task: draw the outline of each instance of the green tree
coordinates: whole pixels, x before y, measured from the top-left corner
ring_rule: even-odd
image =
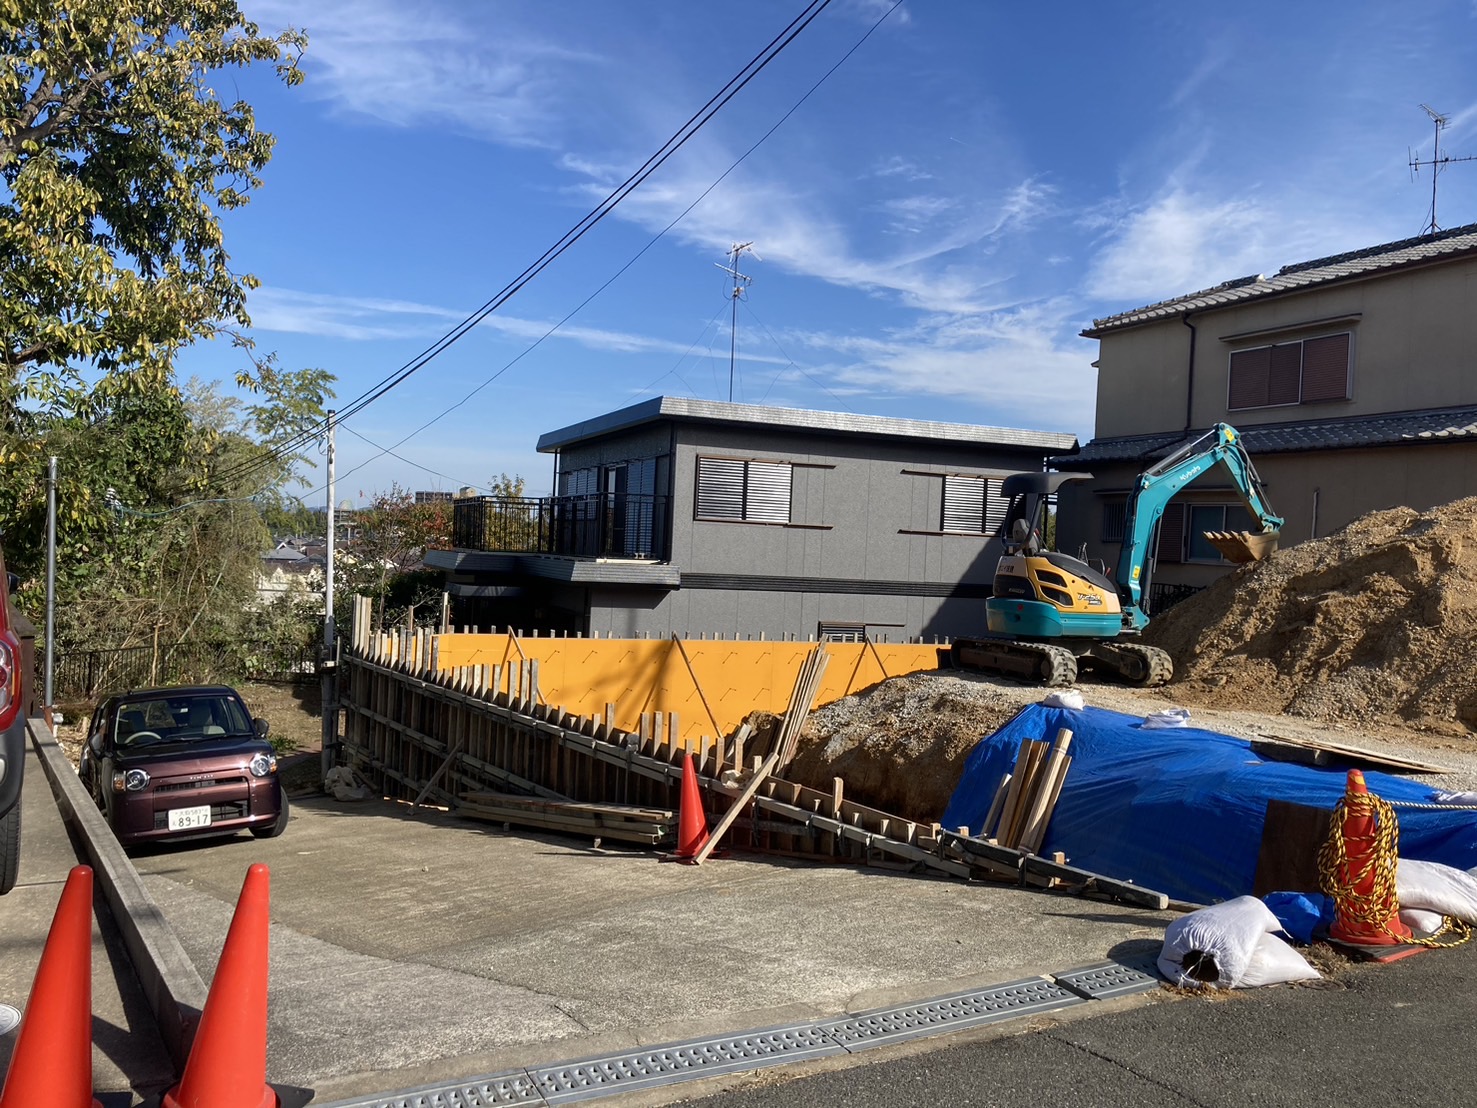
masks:
[[[302,79],[296,64],[307,39],[292,29],[270,37],[245,19],[234,0],[74,0],[62,6],[45,0],[0,0],[0,312],[0,350],[9,401],[83,412],[88,405],[165,384],[176,351],[197,339],[247,328],[246,293],[257,281],[230,269],[219,216],[246,203],[272,153],[273,137],[257,130],[251,105],[222,96],[214,85],[222,71],[267,61],[290,86]],[[92,366],[91,380],[76,367]]]
[[[353,521],[357,535],[352,543],[346,543],[335,562],[336,581],[342,580],[343,611],[335,613],[342,626],[347,627],[348,597],[358,594],[374,599],[382,626],[400,621],[408,607],[415,606],[425,615],[439,621],[443,573],[422,566],[426,549],[451,546],[452,504],[442,501],[416,504],[413,494],[394,484],[389,492],[373,494],[369,506],[355,511]]]

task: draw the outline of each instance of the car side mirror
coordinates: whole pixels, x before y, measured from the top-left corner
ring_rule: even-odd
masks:
[[[20,588],[20,578],[14,572],[8,572],[7,576],[8,586],[8,591],[13,593]]]
[[[263,738],[267,737],[270,727],[268,720],[261,718],[255,718],[253,721],[255,731],[258,737]]]
[[[101,732],[91,737],[88,744],[95,756],[101,756],[103,752],[104,742],[104,737]]]

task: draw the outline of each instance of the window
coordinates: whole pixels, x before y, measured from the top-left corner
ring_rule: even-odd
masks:
[[[1351,333],[1345,332],[1317,338],[1235,351],[1230,354],[1228,410],[1238,410],[1346,399],[1350,398]]]
[[[1189,506],[1188,548],[1184,560],[1192,562],[1206,562],[1220,564],[1226,561],[1221,554],[1204,536],[1205,531],[1243,531],[1259,529],[1248,512],[1240,505],[1196,505]]]
[[[1005,518],[1009,505],[1001,494],[1001,483],[999,479],[946,474],[944,478],[941,531],[995,535]]]
[[[787,463],[699,457],[697,464],[697,496],[696,515],[698,519],[780,523],[790,523],[792,467]]]
[[[1186,507],[1180,503],[1171,503],[1165,506],[1159,525],[1158,538],[1154,553],[1154,560],[1161,562],[1181,562],[1183,558],[1184,512]],[[1126,535],[1126,500],[1110,500],[1103,503],[1101,540],[1105,542],[1124,543]]]
[[[823,641],[860,643],[866,640],[866,627],[865,623],[849,622],[822,622],[818,624],[818,640]]]

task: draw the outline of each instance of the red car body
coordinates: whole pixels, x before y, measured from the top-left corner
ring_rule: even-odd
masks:
[[[149,843],[249,831],[258,838],[279,835],[288,821],[288,801],[282,789],[264,720],[253,720],[239,694],[226,686],[196,686],[135,691],[107,698],[94,713],[78,774],[104,813],[120,844],[127,848]]]

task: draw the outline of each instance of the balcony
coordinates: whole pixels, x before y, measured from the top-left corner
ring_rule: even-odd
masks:
[[[668,543],[668,510],[670,497],[663,495],[610,493],[534,498],[479,497],[456,500],[453,511],[453,544],[458,550],[509,553],[540,554],[597,559],[667,560],[670,553]]]

